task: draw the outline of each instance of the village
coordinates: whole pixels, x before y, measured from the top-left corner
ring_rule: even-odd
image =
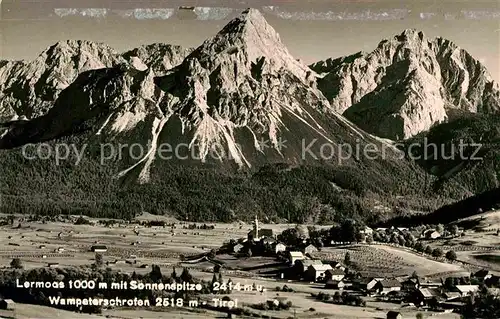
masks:
[[[405,228],[373,228],[348,220],[339,225],[312,226],[283,224],[261,224],[257,216],[251,225],[242,223],[224,224],[210,224],[190,223],[146,214],[133,221],[111,220],[95,220],[84,217],[62,217],[49,223],[38,220],[4,218],[2,238],[7,244],[0,254],[4,268],[35,268],[62,269],[100,264],[107,269],[128,273],[147,274],[159,266],[163,274],[188,269],[193,276],[217,285],[220,290],[231,290],[230,286],[243,287],[229,294],[241,309],[248,309],[268,318],[284,318],[315,315],[325,317],[341,312],[347,318],[422,318],[438,314],[443,318],[458,318],[467,309],[471,296],[483,293],[499,297],[500,279],[498,265],[481,257],[498,255],[498,229],[489,227],[487,231],[479,232],[452,225],[427,225]],[[102,313],[112,317],[119,310],[121,315],[127,309],[109,309]],[[14,302],[5,298],[2,308],[8,312]],[[216,292],[200,297],[210,301]],[[149,316],[150,311],[142,309]]]
[[[345,253],[344,258],[330,259],[321,253],[325,247],[334,247],[339,248],[356,244],[374,244],[374,238],[389,237],[392,244],[404,247],[408,238],[413,242],[412,249],[422,255],[427,254],[429,258],[444,258],[449,262],[456,262],[457,254],[451,250],[445,253],[439,248],[434,249],[423,245],[415,239],[408,228],[381,228],[373,229],[365,225],[357,230],[351,225],[352,234],[347,234],[347,238],[356,238],[357,242],[341,242],[331,239],[326,246],[320,237],[321,233],[326,234],[325,230],[317,232],[318,237],[304,236],[301,227],[293,228],[296,238],[291,239],[281,234],[276,236],[272,229],[259,229],[259,222],[256,216],[253,229],[248,233],[248,238],[242,238],[237,242],[231,240],[227,247],[237,256],[273,255],[286,262],[287,267],[283,267],[277,270],[280,279],[324,284],[324,290],[312,296],[324,302],[347,304],[355,306],[365,306],[366,304],[362,297],[370,297],[408,307],[447,312],[460,312],[464,309],[467,300],[483,286],[496,296],[500,297],[500,277],[483,268],[470,274],[460,273],[452,274],[448,277],[434,278],[420,277],[416,271],[404,276],[367,276],[361,271],[357,271],[349,251]],[[461,232],[456,225],[448,231],[440,227],[424,229],[421,233],[419,240],[435,240],[443,236],[460,236]],[[402,318],[401,312],[389,311],[386,318]],[[287,245],[287,241],[293,244]],[[323,237],[328,239],[329,235]]]

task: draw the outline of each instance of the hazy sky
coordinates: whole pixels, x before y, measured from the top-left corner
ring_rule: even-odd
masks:
[[[361,0],[355,1],[325,0],[302,1],[270,0],[253,0],[252,6],[263,10],[268,21],[280,34],[283,41],[294,55],[308,63],[331,57],[346,55],[362,50],[372,51],[382,39],[394,36],[407,28],[415,28],[423,31],[429,37],[441,36],[455,42],[485,64],[494,78],[500,80],[500,1],[431,1],[379,1]],[[180,20],[171,9],[125,11],[134,8],[160,7],[163,2],[173,9],[180,3],[202,6],[225,6],[232,2],[215,0],[173,1],[92,1],[93,10],[85,9],[90,1],[54,1],[0,0],[1,11],[0,26],[0,59],[32,59],[44,49],[58,41],[69,39],[83,39],[104,42],[120,51],[143,44],[161,42],[194,47],[223,27],[240,9],[213,10],[197,9],[198,19],[222,19],[218,20]],[[250,1],[241,1],[240,7],[246,7]],[[263,9],[261,5],[272,6]]]

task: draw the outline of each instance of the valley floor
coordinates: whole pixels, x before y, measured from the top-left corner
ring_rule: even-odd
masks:
[[[4,243],[0,251],[0,267],[8,267],[13,258],[20,258],[25,268],[47,267],[50,262],[53,267],[67,267],[93,264],[95,255],[90,249],[93,244],[106,245],[108,249],[103,255],[107,267],[125,272],[149,273],[151,264],[159,265],[163,274],[169,274],[175,266],[178,271],[187,266],[193,276],[200,279],[211,280],[213,264],[206,262],[191,264],[180,262],[180,255],[188,256],[207,252],[211,249],[220,247],[224,241],[245,237],[252,226],[244,223],[216,224],[214,229],[187,229],[187,224],[176,221],[177,229],[136,227],[128,225],[110,227],[72,224],[68,222],[48,223],[44,224],[39,222],[22,223],[20,228],[9,225],[1,227],[0,242]],[[262,285],[264,292],[248,291],[234,291],[229,297],[239,300],[239,305],[243,307],[264,302],[274,298],[285,298],[294,305],[289,311],[262,311],[251,309],[253,313],[279,318],[297,317],[302,318],[385,318],[387,311],[394,310],[402,312],[405,318],[414,318],[418,312],[425,312],[425,318],[433,314],[416,308],[405,308],[398,304],[378,301],[370,297],[366,297],[367,307],[343,306],[314,300],[310,294],[322,291],[332,294],[332,290],[324,291],[324,284],[317,284],[268,278],[257,269],[268,267],[272,268],[276,261],[270,257],[236,258],[229,255],[217,255],[218,259],[224,260],[226,267],[223,271],[224,280],[231,278],[232,282],[244,285]],[[434,260],[403,248],[386,245],[356,245],[354,246],[326,247],[316,254],[320,257],[328,257],[334,260],[343,258],[346,251],[350,252],[352,260],[361,273],[367,276],[397,276],[408,275],[415,271],[422,276],[437,277],[452,274],[470,273],[471,269],[460,263],[450,263]],[[117,308],[103,311],[103,315],[112,318],[220,318],[221,313],[200,308],[181,308],[159,312],[148,309],[122,309]],[[33,305],[15,304],[15,311],[1,311],[0,316],[20,318],[68,318],[69,312]],[[263,227],[281,231],[295,225],[264,225]],[[71,318],[103,318],[100,316],[71,313]],[[459,318],[458,314],[439,313],[438,319]],[[276,292],[274,288],[286,285],[294,290],[293,292]],[[201,298],[209,302],[213,296],[207,295]],[[437,240],[433,245],[444,245]]]

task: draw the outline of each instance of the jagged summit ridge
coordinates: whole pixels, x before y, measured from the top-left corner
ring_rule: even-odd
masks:
[[[401,33],[389,39],[382,40],[374,51],[316,63],[310,67],[325,76],[318,81],[318,86],[329,100],[333,107],[363,129],[377,135],[393,139],[403,139],[427,130],[433,125],[448,120],[449,109],[459,109],[470,112],[493,112],[500,109],[498,84],[494,82],[484,66],[465,51],[452,42],[441,38],[430,39],[422,32],[415,29],[406,29]]]
[[[89,41],[77,40],[68,40],[59,42],[47,48],[34,61],[12,61],[0,68],[0,119],[16,118],[22,116],[33,118],[44,114],[52,107],[60,92],[74,81],[80,73],[90,70],[115,66],[124,61],[115,50],[104,44]]]
[[[141,46],[128,51],[121,55],[131,64],[137,63],[140,68],[151,68],[157,76],[165,75],[167,71],[180,64],[184,59],[188,55],[194,50],[190,48],[187,49],[180,46],[160,43],[150,44]]]
[[[157,75],[163,75],[168,70],[179,64],[192,50],[173,45],[159,44],[153,44],[130,50],[122,54],[105,44],[86,40],[67,40],[55,43],[46,49],[33,61],[0,61],[0,122],[14,120],[20,118],[35,118],[46,114],[53,106],[61,91],[70,85],[80,74],[92,70],[116,67],[125,64],[131,65],[141,70],[151,69]]]

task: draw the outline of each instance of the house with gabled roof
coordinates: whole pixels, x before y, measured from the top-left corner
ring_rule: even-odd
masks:
[[[311,244],[307,246],[304,249],[304,254],[311,254],[317,252],[318,252],[318,248],[317,248],[313,245]]]
[[[327,270],[325,274],[327,280],[339,281],[343,280],[345,276],[345,272],[342,270],[338,268],[334,268],[330,270]]]
[[[378,282],[377,283],[374,288],[376,290],[381,294],[384,295],[394,291],[401,291],[401,284],[398,280],[394,279],[385,279]]]
[[[289,261],[292,266],[295,265],[295,264],[297,260],[301,260],[305,259],[305,257],[302,252],[298,251],[290,251],[288,254]]]
[[[297,260],[295,264],[298,268],[301,273],[305,273],[309,267],[309,266],[314,265],[319,265],[323,264],[321,260],[313,259],[300,259],[302,260]]]
[[[273,245],[274,247],[275,254],[276,253],[283,251],[286,251],[287,247],[287,246],[282,243],[276,243]]]
[[[328,264],[314,264],[309,266],[306,272],[306,276],[305,276],[308,280],[315,281],[325,281],[326,279],[326,271],[334,269]]]
[[[455,288],[455,290],[459,292],[462,296],[463,297],[467,296],[479,290],[479,285],[456,285]]]

